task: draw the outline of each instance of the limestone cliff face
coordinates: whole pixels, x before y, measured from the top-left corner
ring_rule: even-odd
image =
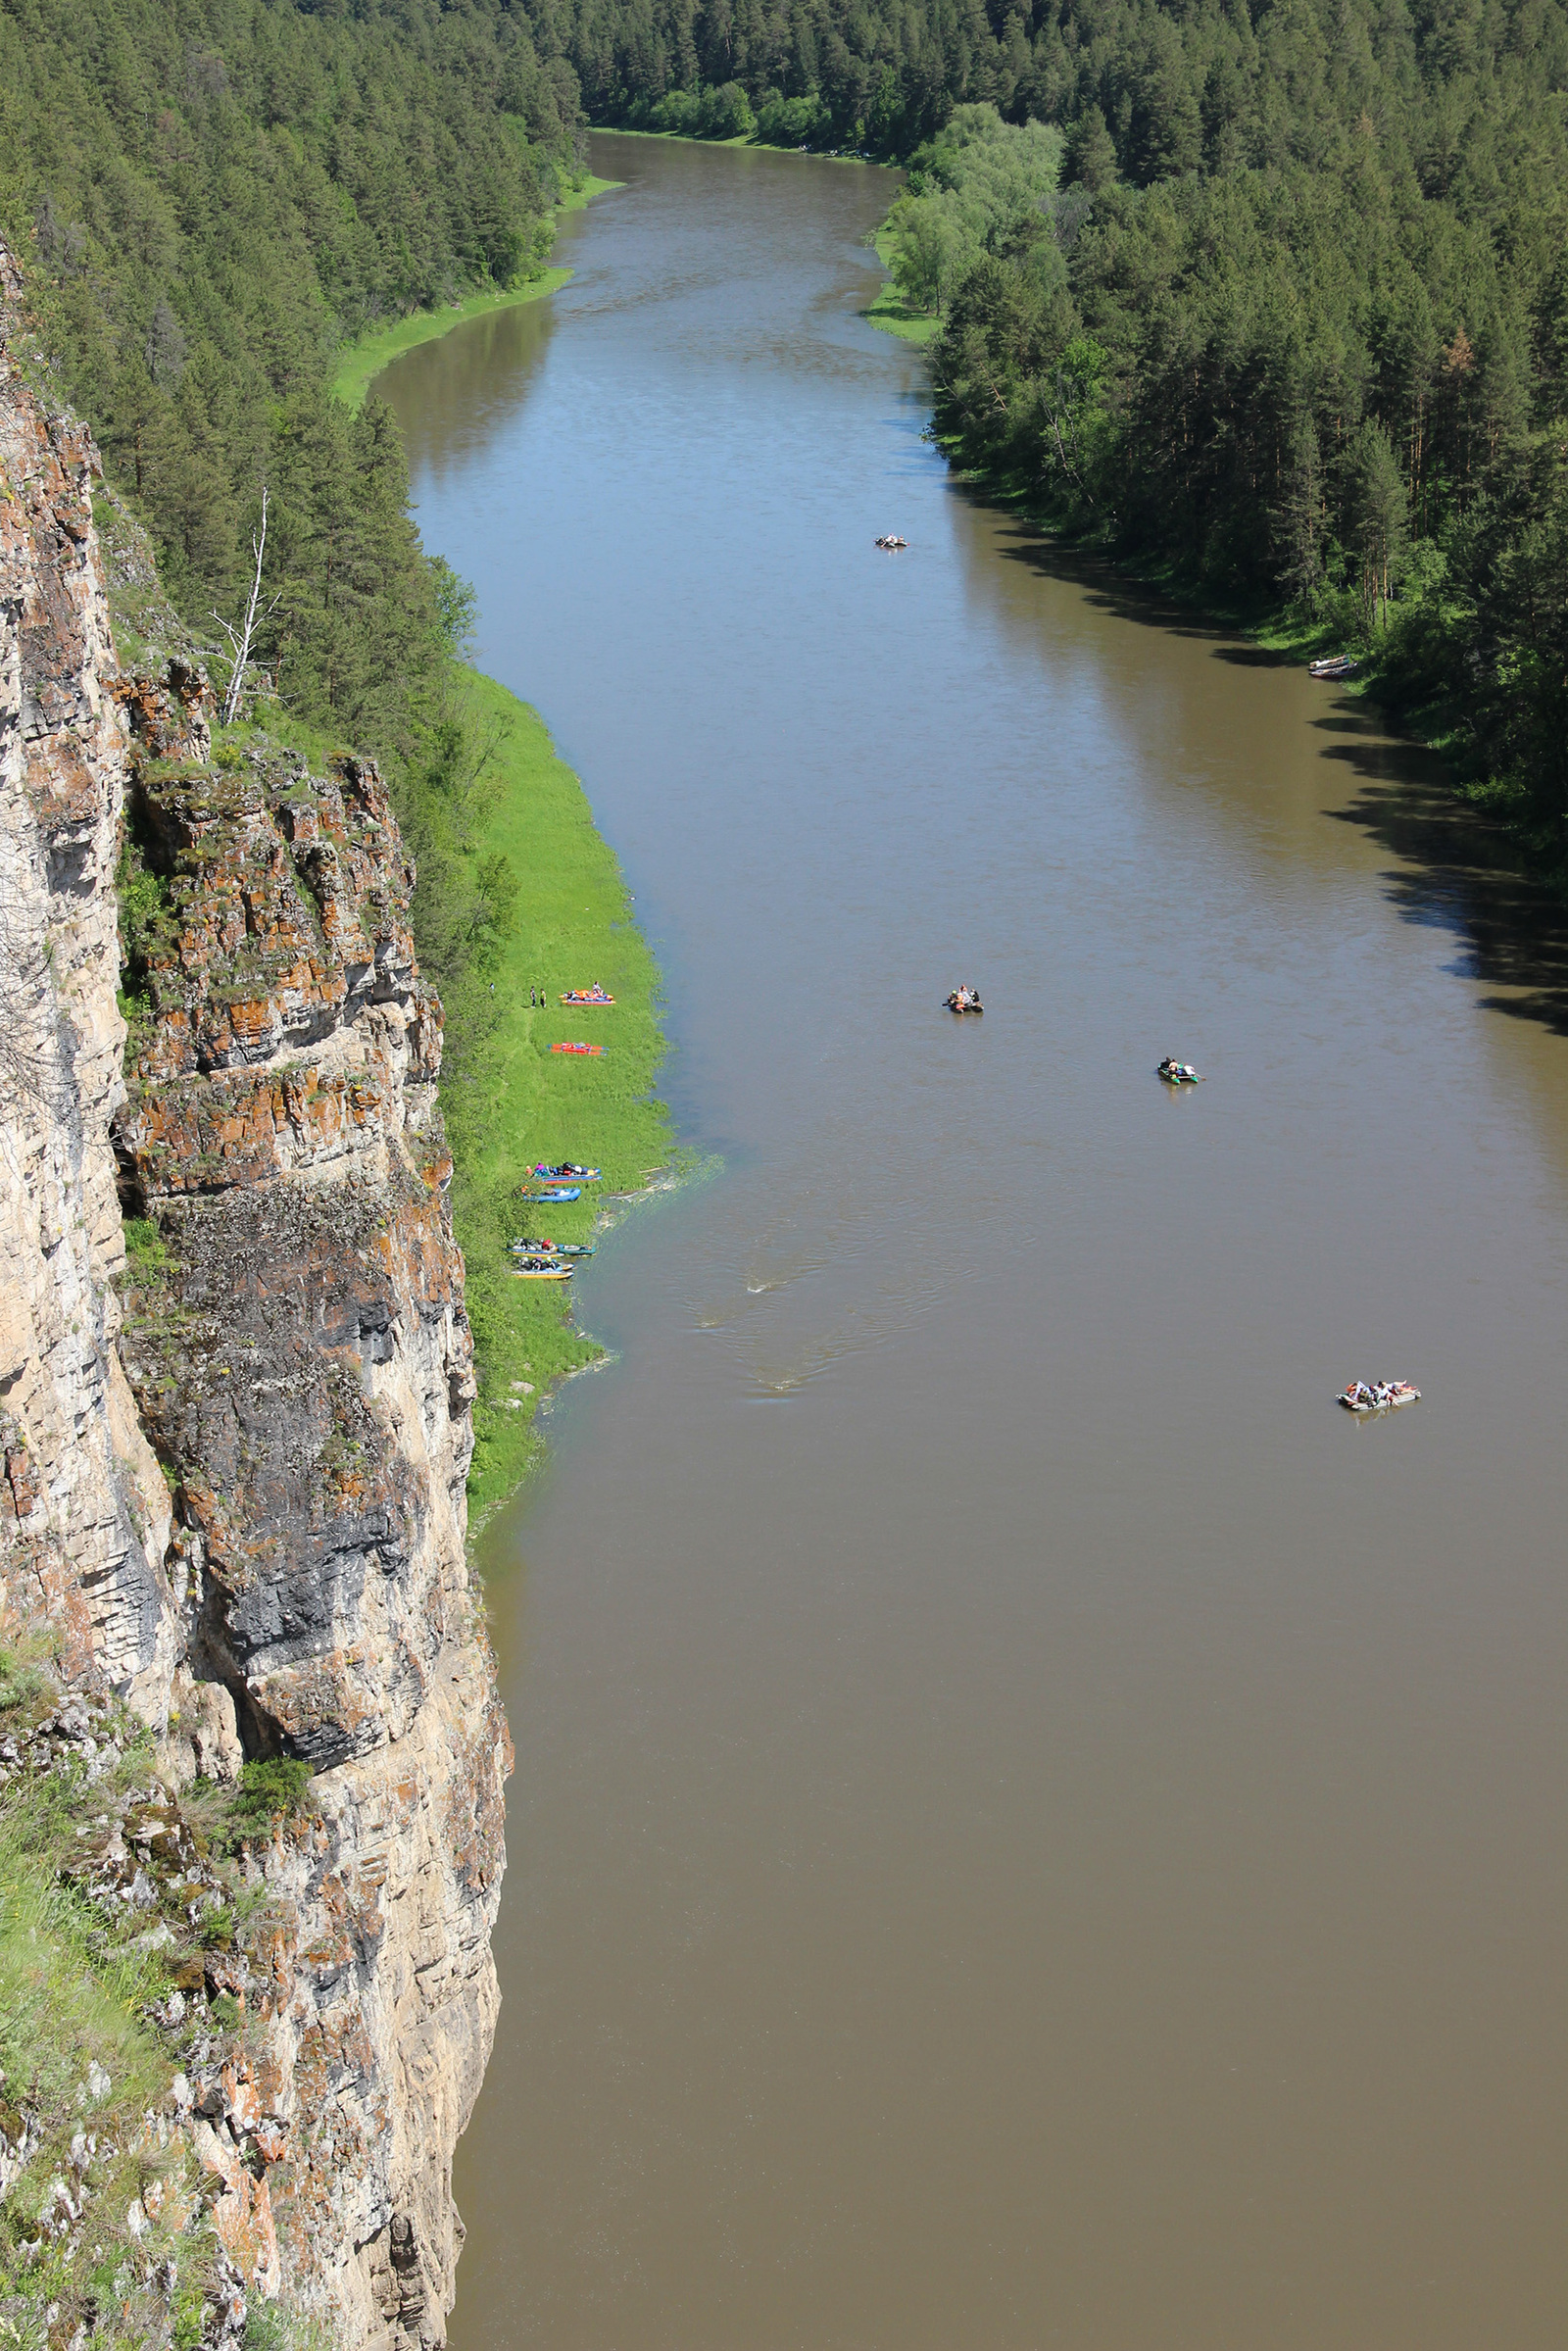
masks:
[[[112,695],[116,669],[91,514],[95,457],[84,431],[43,418],[0,352],[0,1429],[7,1478],[0,1586],[11,1605],[56,1621],[79,1669],[91,1660],[156,1716],[173,1669],[173,1634],[162,1565],[172,1520],[169,1493],[137,1423],[115,1346],[120,1314],[112,1281],[124,1259],[109,1121],[123,1093],[115,873],[125,768],[125,725]],[[0,248],[0,302],[14,289]]]
[[[435,1098],[441,1010],[417,972],[407,917],[414,877],[374,766],[346,759],[319,776],[286,754],[213,762],[206,680],[188,661],[152,679],[118,676],[91,504],[95,457],[83,432],[43,417],[7,355],[0,305],[0,1427],[5,1445],[0,1623],[50,1621],[74,1677],[114,1689],[159,1731],[171,1785],[281,1751],[315,1766],[310,1823],[258,1850],[266,1930],[226,1966],[251,2025],[250,2056],[193,2131],[215,2181],[219,2229],[248,2282],[329,2310],[344,2345],[440,2345],[462,2229],[450,2198],[451,2154],[480,2082],[498,2004],[489,1941],[502,1871],[502,1785],[511,1751],[464,1557],[473,1353],[445,1193],[451,1170]],[[117,859],[135,900],[130,1049],[118,1005]],[[139,1221],[128,1267],[121,1207]]]

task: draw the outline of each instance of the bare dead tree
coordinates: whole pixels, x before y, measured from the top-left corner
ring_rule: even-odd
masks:
[[[262,584],[268,522],[269,491],[263,486],[260,525],[252,540],[255,569],[243,625],[238,629],[215,612],[213,616],[227,637],[233,659],[232,672],[222,713],[222,724],[232,726],[239,710],[245,675],[258,619],[258,607]],[[281,591],[271,601],[261,617],[267,619],[281,601]]]

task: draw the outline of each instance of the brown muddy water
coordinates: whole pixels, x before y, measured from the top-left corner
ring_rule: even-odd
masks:
[[[1072,564],[963,494],[927,444],[920,358],[861,322],[888,178],[865,168],[605,137],[594,168],[627,183],[566,227],[567,290],[408,355],[384,380],[407,428],[423,532],[479,587],[482,662],[541,707],[620,856],[668,982],[671,1098],[683,1135],[722,1170],[634,1212],[578,1283],[579,1311],[617,1358],[555,1407],[550,1471],[487,1536],[483,1555],[517,1754],[498,1955],[506,2006],[456,2186],[469,2228],[452,2341],[462,2351],[1557,2351],[1568,2336],[1564,1345],[1568,1282],[1568,957],[1547,930],[1521,938],[1510,891],[1457,870],[1421,767],[1339,694]],[[1351,1373],[1410,1375],[1426,1400],[1383,1425],[1357,1426],[1332,1400]],[[1172,1100],[1152,1074],[1167,1052],[1207,1073],[1196,1095]],[[986,1019],[958,1024],[938,1004],[958,978],[982,984]]]

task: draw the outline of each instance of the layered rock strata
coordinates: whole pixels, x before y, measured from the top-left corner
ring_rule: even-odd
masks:
[[[124,1259],[109,1124],[123,1092],[115,874],[126,762],[126,727],[111,692],[117,672],[90,508],[97,460],[84,431],[42,416],[0,344],[0,1431],[7,1479],[0,1513],[0,1592],[12,1610],[52,1621],[76,1671],[94,1665],[156,1717],[173,1674],[175,1639],[162,1564],[172,1519],[168,1490],[140,1429],[115,1347],[120,1317],[113,1282]],[[14,282],[0,247],[0,322]]]
[[[0,1629],[47,1622],[72,1679],[118,1694],[158,1731],[172,1795],[196,1773],[232,1777],[243,1755],[296,1755],[315,1767],[307,1824],[256,1848],[267,1921],[225,1986],[249,2020],[244,2077],[188,2126],[213,2178],[219,2231],[249,2283],[329,2311],[344,2345],[440,2345],[461,2231],[450,2191],[451,2155],[481,2080],[498,2003],[489,1940],[502,1874],[502,1786],[511,1751],[464,1557],[473,1353],[446,1198],[450,1167],[436,1100],[441,1009],[417,972],[408,921],[414,876],[375,767],[345,759],[318,776],[285,754],[212,759],[211,699],[198,666],[175,660],[155,679],[118,676],[91,504],[95,458],[84,433],[42,416],[0,341],[0,1429],[5,1445]],[[118,1004],[117,859],[126,910],[128,1036]]]

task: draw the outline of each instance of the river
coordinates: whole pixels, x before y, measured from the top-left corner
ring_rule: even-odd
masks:
[[[455,2351],[1558,2351],[1568,2327],[1563,1365],[1568,1261],[1568,1015],[1549,938],[1515,941],[1507,896],[1432,862],[1428,777],[1344,696],[1073,563],[963,492],[927,442],[920,356],[863,323],[888,175],[841,163],[601,136],[593,168],[626,184],[564,226],[565,291],[411,352],[381,379],[407,433],[421,530],[479,588],[481,662],[540,707],[620,857],[667,979],[672,1108],[720,1172],[636,1209],[578,1283],[578,1312],[615,1356],[554,1407],[551,1467],[486,1536],[482,1555],[517,1758],[497,1952],[506,2005],[456,2187],[467,2225]],[[1414,1377],[1423,1402],[1360,1426],[1332,1401],[1352,1373]],[[960,978],[982,985],[986,1018],[955,1022],[939,1000]],[[1176,1099],[1153,1076],[1171,1052],[1207,1079]]]

